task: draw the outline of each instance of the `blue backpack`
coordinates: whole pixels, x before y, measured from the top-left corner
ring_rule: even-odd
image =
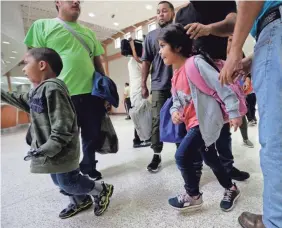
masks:
[[[168,99],[167,100],[161,109],[160,114],[160,141],[164,142],[175,143],[180,143],[187,133],[185,124],[183,123],[176,125],[172,122],[170,111],[171,106],[172,108],[173,103],[173,99],[172,97]]]

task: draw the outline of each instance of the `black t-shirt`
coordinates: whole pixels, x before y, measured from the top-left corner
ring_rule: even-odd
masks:
[[[197,22],[206,25],[224,20],[229,13],[236,12],[236,5],[235,1],[191,1],[187,6],[183,8],[178,11],[176,17],[175,22],[181,24],[185,26],[190,23],[194,23]],[[217,59],[226,59],[226,53],[228,38],[217,37],[212,35],[208,36],[199,38],[193,42],[196,48],[200,47],[209,54],[212,58]]]

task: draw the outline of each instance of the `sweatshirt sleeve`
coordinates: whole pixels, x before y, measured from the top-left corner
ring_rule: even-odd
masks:
[[[178,111],[179,112],[182,106],[181,107],[181,103],[179,97],[175,94],[173,92],[172,96],[173,100],[173,104],[171,108],[170,109],[170,114],[172,115],[173,113]]]
[[[75,121],[76,116],[74,111],[70,100],[68,95],[65,91],[58,89],[48,90],[47,88],[46,93],[46,97],[49,120],[51,125],[51,133],[47,142],[40,147],[41,152],[49,157],[52,157],[58,154],[63,148],[65,146],[71,141],[74,135],[73,128]]]
[[[28,102],[29,100],[29,94],[27,93],[17,93],[15,92],[11,93],[7,92],[2,89],[1,90],[1,99],[2,101],[7,103],[20,109],[28,113],[30,112],[30,107]]]
[[[239,110],[239,101],[236,94],[232,89],[225,85],[223,87],[220,83],[219,78],[219,73],[210,65],[202,58],[196,55],[195,60],[195,64],[197,68],[198,68],[201,75],[209,86],[214,90],[215,90],[220,98],[224,103],[228,114],[230,119],[236,118],[241,116]]]

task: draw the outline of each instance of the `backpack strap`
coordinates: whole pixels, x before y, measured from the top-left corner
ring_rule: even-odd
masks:
[[[215,90],[211,89],[206,83],[202,76],[201,76],[199,71],[196,67],[194,61],[195,57],[193,56],[189,58],[188,58],[185,63],[185,71],[188,79],[202,92],[210,96],[215,97],[216,93],[217,94]]]

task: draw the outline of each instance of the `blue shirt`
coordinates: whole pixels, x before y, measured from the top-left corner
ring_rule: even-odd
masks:
[[[250,33],[254,37],[256,37],[257,33],[257,28],[259,19],[260,19],[271,9],[277,6],[282,5],[282,0],[278,0],[280,1],[265,1],[265,2],[262,9],[259,14],[256,20],[255,21]]]

